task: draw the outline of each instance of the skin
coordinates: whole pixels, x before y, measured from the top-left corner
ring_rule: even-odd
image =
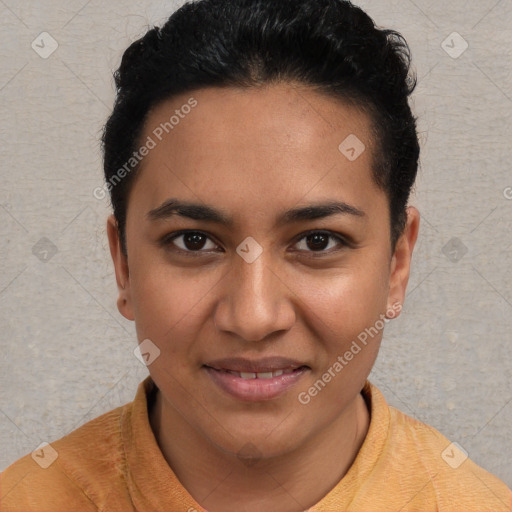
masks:
[[[210,512],[302,511],[315,504],[347,473],[366,435],[370,420],[368,408],[360,392],[375,362],[382,337],[382,330],[305,406],[298,401],[298,393],[307,391],[350,346],[353,340],[396,303],[403,304],[419,222],[418,210],[409,206],[406,230],[391,251],[388,197],[372,181],[371,168],[374,149],[369,119],[361,110],[305,87],[286,83],[250,89],[208,88],[167,100],[149,114],[141,141],[193,96],[199,103],[145,158],[129,197],[126,229],[127,259],[121,250],[116,221],[112,215],[106,223],[119,291],[118,308],[127,319],[134,320],[139,341],[149,338],[162,352],[148,369],[159,390],[149,420],[165,458],[189,493]],[[310,368],[294,387],[275,399],[244,403],[226,393],[214,384],[201,366],[214,359],[234,356],[256,359],[269,356],[282,356],[297,359]],[[147,214],[170,198],[198,202],[223,210],[235,223],[230,227],[176,216],[151,221]],[[275,219],[286,209],[328,201],[343,201],[365,212],[363,216],[342,214],[275,227]],[[365,143],[366,150],[352,163],[337,148],[350,133]],[[235,250],[250,235],[264,250],[254,262],[248,264]],[[209,236],[194,246],[184,236],[160,245],[161,238],[180,229],[199,230]],[[351,240],[348,245],[329,237],[319,246],[304,238],[309,230],[327,230]],[[238,452],[254,456],[242,461]]]

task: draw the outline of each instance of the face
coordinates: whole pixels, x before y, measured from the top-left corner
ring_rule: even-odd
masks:
[[[410,208],[407,229],[392,254],[387,195],[372,182],[371,170],[374,147],[368,118],[359,110],[304,87],[281,84],[258,89],[204,89],[163,102],[149,114],[141,140],[144,144],[150,137],[156,143],[143,160],[129,197],[126,228],[127,260],[121,251],[114,218],[109,218],[108,231],[120,294],[118,305],[123,316],[135,321],[139,342],[149,339],[161,352],[148,368],[166,407],[210,443],[227,452],[238,453],[244,446],[255,445],[261,458],[290,452],[347,413],[358,395],[377,357],[386,311],[398,314],[395,304],[403,301],[418,222],[416,210]],[[179,120],[167,134],[161,127],[179,110]],[[193,96],[197,104],[193,109],[183,108]]]

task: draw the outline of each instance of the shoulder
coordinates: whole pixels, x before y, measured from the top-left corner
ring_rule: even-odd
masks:
[[[112,500],[122,487],[125,463],[121,432],[121,421],[123,416],[130,413],[131,402],[102,415],[85,424],[58,440],[40,448],[16,461],[0,475],[0,509],[4,512],[24,511],[53,512],[77,510],[82,512],[96,511]]]
[[[435,428],[421,422],[390,406],[390,425],[388,441],[388,448],[402,459],[401,463],[406,465],[411,470],[428,475],[430,489],[436,500],[440,511],[464,510],[465,512],[474,511],[512,512],[512,492],[501,480],[473,462],[463,447],[449,440]]]

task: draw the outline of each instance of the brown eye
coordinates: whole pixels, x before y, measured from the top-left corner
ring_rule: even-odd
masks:
[[[307,247],[315,251],[318,250],[324,250],[328,244],[330,237],[322,233],[317,233],[306,236]]]
[[[303,250],[307,252],[312,252],[329,253],[334,251],[326,250],[329,246],[329,241],[333,240],[338,242],[334,244],[334,247],[339,246],[346,246],[347,244],[342,238],[329,232],[318,231],[314,231],[308,233],[299,240],[298,244],[304,240],[306,242],[302,244],[302,249],[298,250]],[[332,249],[333,245],[330,246]]]
[[[215,249],[217,246],[207,235],[201,232],[193,231],[188,231],[167,235],[162,241],[165,246],[174,245],[180,250],[184,252],[207,252]],[[211,244],[207,244],[209,240]]]

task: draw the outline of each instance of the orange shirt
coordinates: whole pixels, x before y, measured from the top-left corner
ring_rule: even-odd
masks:
[[[5,512],[84,512],[93,511],[116,512],[205,512],[183,487],[163,457],[150,426],[148,415],[148,393],[155,387],[149,375],[139,386],[134,401],[111,411],[89,422],[57,441],[18,460],[0,475],[0,511]],[[350,470],[329,493],[307,512],[342,512],[346,511],[403,512],[512,512],[512,493],[503,482],[475,464],[435,429],[409,417],[388,404],[379,390],[367,380],[362,393],[370,407],[371,421],[367,435]]]

